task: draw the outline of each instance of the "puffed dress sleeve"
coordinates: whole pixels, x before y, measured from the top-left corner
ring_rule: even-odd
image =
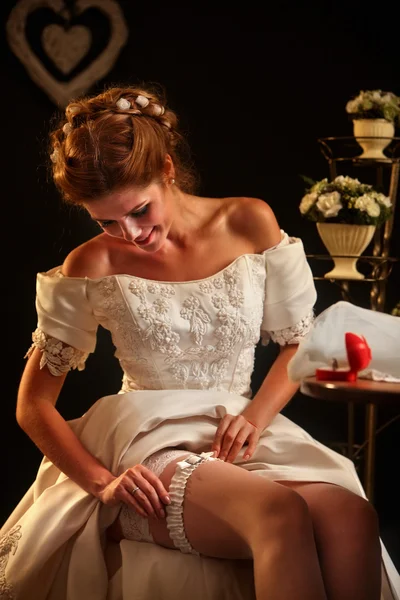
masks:
[[[35,346],[42,351],[40,366],[42,368],[46,365],[53,375],[60,375],[72,369],[83,370],[88,355],[95,350],[98,324],[95,318],[87,296],[87,279],[64,277],[58,267],[44,273],[38,273],[36,281],[36,297],[37,327],[32,336],[33,343],[27,352],[26,357],[31,355]]]
[[[314,307],[317,296],[312,272],[307,259],[301,238],[290,237],[282,230],[282,240],[278,245],[264,252],[266,274],[264,303],[261,330],[262,345],[267,345],[270,339],[280,345],[297,344],[310,332],[314,319]]]

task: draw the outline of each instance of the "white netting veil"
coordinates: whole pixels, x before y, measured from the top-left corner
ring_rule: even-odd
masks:
[[[400,318],[389,314],[362,308],[345,301],[339,301],[328,308],[316,317],[312,329],[299,345],[298,350],[287,366],[290,379],[297,382],[305,377],[314,376],[317,368],[324,367],[331,367],[333,359],[337,359],[339,367],[344,367],[348,366],[345,342],[345,332],[352,332],[365,338],[372,351],[372,360],[366,369],[358,374],[359,377],[372,378],[376,380],[400,380]]]

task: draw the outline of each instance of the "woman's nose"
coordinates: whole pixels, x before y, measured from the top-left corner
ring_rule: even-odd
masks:
[[[142,229],[131,222],[122,222],[118,225],[120,225],[121,232],[123,237],[126,241],[134,241],[137,237],[141,235],[142,231]]]

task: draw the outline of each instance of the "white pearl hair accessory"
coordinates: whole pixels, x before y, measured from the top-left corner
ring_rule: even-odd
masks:
[[[131,106],[131,105],[130,101],[124,98],[120,98],[116,103],[116,106],[121,110],[128,110]]]
[[[51,161],[54,163],[56,163],[57,160],[59,155],[59,151],[58,148],[55,148],[53,152],[50,156]]]
[[[157,104],[154,104],[153,107],[153,115],[157,116],[161,116],[163,115],[165,111],[164,107]]]
[[[73,128],[71,124],[68,122],[64,124],[63,128],[62,128],[65,135],[67,135],[71,132]]]
[[[74,115],[80,112],[80,108],[77,106],[72,105],[72,106],[67,107],[66,112],[71,113],[69,114]]]
[[[136,104],[142,108],[144,108],[148,106],[149,104],[149,99],[142,95],[138,95],[135,100]]]

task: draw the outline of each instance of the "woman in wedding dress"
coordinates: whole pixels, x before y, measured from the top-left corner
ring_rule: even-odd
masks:
[[[17,422],[44,454],[36,479],[0,531],[0,598],[22,600],[181,599],[334,600],[386,600],[398,598],[395,588],[396,571],[380,540],[377,515],[366,498],[352,462],[323,445],[280,413],[298,388],[287,376],[287,364],[312,326],[316,292],[301,240],[282,232],[268,203],[256,198],[202,198],[193,194],[194,179],[176,116],[158,91],[145,87],[110,88],[102,94],[72,101],[50,138],[53,178],[65,202],[84,208],[102,231],[70,253],[62,264],[37,275],[37,324],[18,391]],[[123,373],[121,390],[100,399],[80,418],[66,422],[55,406],[68,371],[85,368],[85,359],[95,350],[97,326],[109,329]],[[250,387],[255,348],[260,338],[280,344],[280,353],[253,398]],[[251,578],[244,586],[226,584],[240,564],[251,565]],[[110,565],[106,548],[118,548],[118,564]]]

